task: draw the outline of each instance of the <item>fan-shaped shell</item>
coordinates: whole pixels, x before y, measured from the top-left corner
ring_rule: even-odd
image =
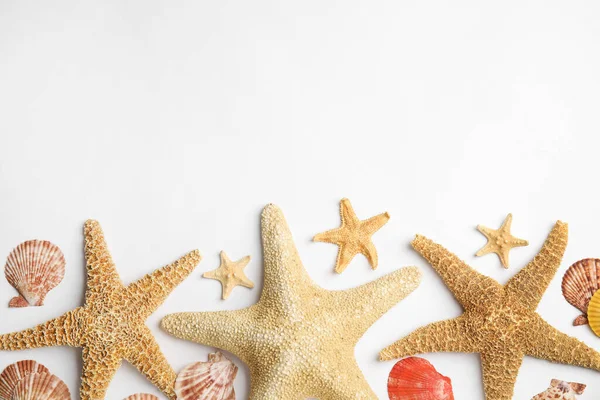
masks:
[[[158,400],[160,399],[156,396],[151,394],[142,393],[138,393],[130,396],[123,400]]]
[[[431,363],[424,359],[416,357],[410,357],[399,361],[394,366],[389,374],[388,383],[388,393],[390,400],[454,400],[452,387],[450,379],[438,373]]]
[[[533,397],[531,400],[576,400],[576,395],[583,394],[586,385],[579,383],[570,382],[562,381],[557,379],[553,379],[549,388],[545,391]]]
[[[10,400],[12,396],[14,389],[19,381],[31,374],[40,373],[48,373],[48,369],[44,366],[33,360],[22,360],[7,366],[0,375],[0,400]]]
[[[588,308],[587,312],[589,323],[591,328],[597,336],[600,336],[600,291],[597,291],[591,299]]]
[[[233,386],[233,382],[237,374],[238,368],[232,362],[219,352],[209,355],[209,362],[197,362],[189,365],[182,370],[178,376],[175,383],[175,390],[178,400],[235,400],[235,394]]]
[[[20,381],[16,386],[13,394],[10,400],[70,400],[71,398],[69,390],[66,384],[59,378],[48,373],[43,373],[39,374],[30,374]]]
[[[12,299],[9,304],[10,307],[41,306],[47,293],[62,281],[65,271],[65,259],[61,250],[49,241],[31,240],[22,243],[11,251],[7,259],[5,270],[5,275],[9,283],[19,292],[19,296]]]
[[[591,298],[600,288],[600,259],[587,258],[576,262],[570,266],[563,277],[562,286],[563,295],[569,303],[584,313],[575,319],[574,325],[583,325],[588,323],[587,318],[587,309]]]

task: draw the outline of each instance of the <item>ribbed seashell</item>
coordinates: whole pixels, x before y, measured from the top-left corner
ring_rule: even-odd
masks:
[[[589,304],[587,311],[587,316],[589,321],[589,325],[596,335],[600,337],[600,289],[592,297]]]
[[[42,373],[40,374],[31,374],[19,381],[14,390],[11,400],[70,400],[71,396],[67,385],[59,378],[54,375],[47,373]]]
[[[156,396],[151,394],[143,393],[140,393],[136,394],[129,396],[125,399],[123,400],[158,400],[160,399]]]
[[[19,381],[31,374],[38,373],[48,373],[48,369],[44,366],[33,360],[22,360],[7,366],[0,374],[0,400],[10,400],[12,396],[14,389]]]
[[[576,395],[582,395],[587,385],[579,383],[568,382],[556,379],[553,379],[551,382],[550,387],[545,391],[533,397],[531,400],[576,400]]]
[[[440,374],[429,361],[416,357],[410,357],[399,361],[394,366],[389,374],[388,383],[388,393],[390,400],[454,400],[452,385],[450,379]]]
[[[9,303],[9,307],[41,306],[47,293],[62,281],[65,271],[65,259],[61,250],[49,241],[31,240],[22,243],[12,250],[7,259],[5,270],[5,275],[9,283],[19,292],[19,296],[13,298]]]
[[[578,316],[573,323],[575,326],[588,324],[587,315],[587,311],[590,300],[594,293],[600,289],[600,259],[593,259],[589,258],[578,261],[571,265],[563,276],[562,285],[562,291],[565,298],[569,303],[581,311],[583,315]]]
[[[175,390],[178,400],[235,400],[235,395],[233,383],[238,371],[238,367],[221,353],[217,352],[209,355],[209,362],[197,362],[189,365],[182,370],[177,377],[175,384]]]

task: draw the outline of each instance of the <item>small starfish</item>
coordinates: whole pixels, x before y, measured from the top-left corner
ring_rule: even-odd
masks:
[[[568,226],[558,221],[540,251],[529,264],[503,286],[494,280],[477,272],[453,254],[441,246],[424,237],[417,235],[412,245],[433,267],[466,311],[457,318],[433,323],[419,329],[383,350],[380,354],[382,361],[431,352],[450,352],[479,353],[483,371],[483,381],[487,400],[511,400],[520,365],[526,355],[555,362],[580,366],[600,371],[600,354],[582,342],[559,331],[546,322],[535,310],[560,264],[567,244]]]
[[[250,260],[250,256],[247,256],[235,262],[231,261],[224,251],[221,251],[220,255],[221,263],[218,269],[204,273],[203,277],[220,281],[222,286],[222,299],[224,300],[228,298],[233,288],[239,285],[251,289],[254,287],[254,283],[246,276],[243,270],[246,267]]]
[[[161,351],[152,333],[144,322],[163,302],[173,289],[187,277],[202,258],[197,250],[127,286],[123,286],[107,247],[101,227],[97,221],[87,220],[84,228],[87,271],[87,287],[84,305],[38,326],[19,332],[0,335],[0,350],[17,350],[56,346],[70,346],[82,348],[83,365],[80,392],[81,400],[95,400],[104,399],[110,382],[124,359],[133,365],[171,399],[175,399],[174,385],[176,374]]]
[[[501,226],[497,231],[480,225],[476,228],[484,235],[485,235],[488,241],[485,246],[476,253],[476,256],[482,256],[491,253],[496,253],[498,256],[504,268],[508,268],[509,264],[509,252],[512,248],[526,246],[528,245],[528,241],[511,236],[510,230],[512,221],[512,214],[509,213]]]
[[[213,312],[190,312],[167,315],[162,322],[163,328],[175,336],[232,352],[249,366],[251,380],[249,400],[296,400],[302,398],[316,398],[324,400],[376,399],[354,358],[354,348],[359,339],[376,320],[418,286],[421,277],[418,269],[414,267],[403,268],[367,284],[347,290],[330,291],[319,287],[311,279],[303,266],[282,212],[275,205],[268,205],[262,213],[262,236],[264,252],[264,286],[259,302],[251,307],[238,310]]]
[[[362,221],[358,219],[348,199],[344,198],[340,203],[341,227],[318,234],[314,236],[313,240],[317,242],[324,242],[336,244],[339,248],[335,269],[336,273],[342,273],[355,256],[360,253],[364,255],[371,265],[372,269],[376,269],[378,264],[378,257],[376,249],[371,239],[372,235],[380,229],[391,218],[387,212]]]

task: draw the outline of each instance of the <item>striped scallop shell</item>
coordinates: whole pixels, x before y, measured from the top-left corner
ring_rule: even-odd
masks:
[[[43,373],[39,374],[31,374],[18,382],[13,393],[11,400],[71,400],[71,396],[67,385],[59,378],[48,373]]]
[[[9,307],[41,306],[47,293],[62,281],[65,271],[65,258],[60,249],[49,241],[33,240],[21,243],[8,256],[5,268],[5,275],[9,283],[19,292],[19,296],[13,298],[9,303]]]
[[[48,369],[44,366],[33,360],[22,360],[7,366],[0,375],[0,400],[10,400],[14,390],[19,381],[31,374],[40,373],[48,373]]]
[[[137,393],[139,394],[136,394],[129,396],[125,399],[123,400],[158,400],[160,399],[156,396],[151,394],[141,393]]]
[[[570,382],[563,381],[556,379],[552,379],[550,387],[545,391],[533,397],[531,400],[576,400],[576,395],[582,395],[586,387],[585,384]]]
[[[238,367],[221,353],[217,352],[209,355],[209,362],[197,362],[189,365],[183,369],[177,377],[175,384],[175,390],[178,400],[235,400],[235,395],[233,383],[238,371]]]
[[[397,362],[390,372],[388,379],[388,395],[391,400],[454,400],[453,390],[450,378],[440,374],[429,361],[418,357],[409,357]]]
[[[573,323],[575,326],[588,324],[587,315],[587,311],[590,300],[594,294],[600,287],[600,259],[593,259],[589,258],[578,261],[569,267],[563,278],[562,285],[562,289],[563,295],[568,302],[579,310],[584,314],[576,318]]]

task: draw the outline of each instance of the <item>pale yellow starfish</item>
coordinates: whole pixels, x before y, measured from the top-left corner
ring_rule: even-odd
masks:
[[[88,220],[84,228],[87,271],[87,287],[84,305],[36,327],[19,332],[0,335],[0,350],[18,350],[54,346],[70,346],[82,348],[83,365],[80,392],[81,400],[103,400],[110,382],[124,358],[133,365],[171,399],[175,399],[174,384],[176,375],[161,351],[152,333],[144,322],[163,302],[173,289],[186,278],[202,258],[197,250],[127,286],[121,281],[106,245],[101,227],[96,221]]]
[[[415,267],[404,268],[363,286],[343,291],[331,291],[320,288],[309,277],[301,262],[282,212],[273,204],[264,209],[262,216],[262,233],[264,252],[264,288],[258,303],[248,308],[232,311],[210,312],[190,312],[169,315],[163,319],[162,326],[174,336],[231,351],[249,366],[251,378],[250,400],[294,400],[311,397],[323,400],[376,399],[355,361],[354,348],[360,337],[384,313],[418,286],[421,272]]]
[[[460,317],[431,324],[421,328],[383,350],[380,354],[382,361],[431,352],[480,353],[486,400],[512,400],[514,385],[524,356],[530,356],[555,362],[586,367],[600,371],[600,354],[575,338],[570,337],[551,326],[536,312],[538,304],[559,266],[567,244],[568,229],[566,224],[557,222],[541,250],[529,264],[503,286],[494,280],[477,272],[443,247],[422,236],[417,236],[412,245],[434,268],[466,311]]]
[[[512,248],[517,247],[528,246],[528,241],[512,236],[510,232],[512,220],[512,214],[508,214],[505,220],[499,229],[495,230],[479,225],[476,228],[486,237],[488,241],[485,246],[476,253],[476,256],[482,256],[491,253],[496,253],[498,256],[504,268],[508,268],[509,264],[509,252]]]
[[[254,283],[246,276],[243,270],[246,267],[250,260],[250,256],[247,256],[235,262],[231,261],[225,252],[221,251],[220,255],[221,263],[219,268],[204,273],[203,277],[220,281],[222,286],[222,299],[227,299],[234,287],[239,285],[251,289],[254,287]]]
[[[372,235],[380,229],[390,218],[388,213],[383,213],[363,221],[359,220],[354,211],[349,200],[344,198],[340,203],[341,227],[318,234],[314,236],[313,240],[317,242],[325,242],[335,244],[339,246],[335,270],[338,273],[342,273],[357,254],[363,254],[367,259],[371,265],[372,269],[376,269],[378,264],[378,257],[376,249],[372,241]]]

